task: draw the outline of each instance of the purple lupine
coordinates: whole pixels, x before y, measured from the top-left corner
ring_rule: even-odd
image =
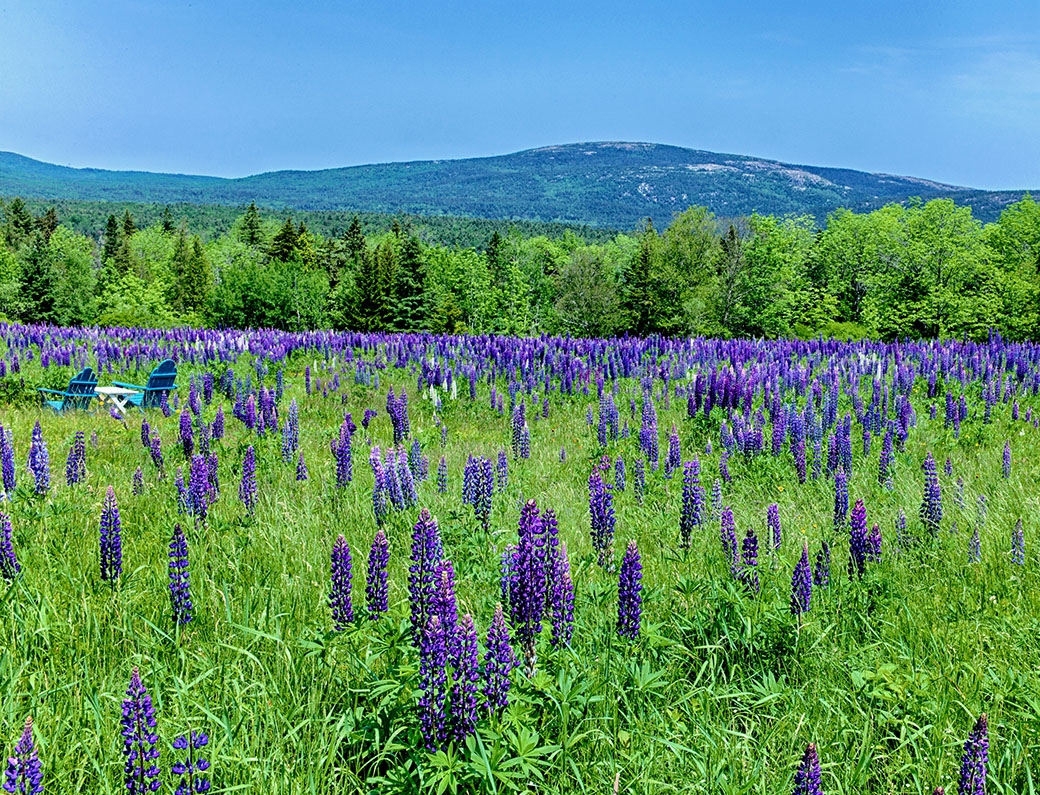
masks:
[[[793,795],[821,795],[821,771],[815,743],[810,743],[807,747],[795,776]]]
[[[196,524],[205,523],[208,514],[209,498],[209,468],[208,461],[200,453],[192,456],[189,474],[188,491],[189,496],[188,505],[189,511],[194,517]]]
[[[450,653],[453,683],[451,688],[449,734],[456,746],[461,747],[468,736],[474,734],[476,730],[480,673],[479,669],[477,633],[472,617],[468,614],[464,614],[459,621],[456,640]]]
[[[132,495],[139,496],[144,493],[144,487],[143,474],[140,466],[138,466],[133,474],[132,483]]]
[[[498,454],[497,473],[497,491],[501,492],[506,490],[508,486],[508,457],[505,450],[500,450]]]
[[[619,453],[615,462],[615,480],[614,487],[616,491],[621,492],[625,491],[626,483],[626,473],[624,460],[621,454]]]
[[[1010,478],[1011,468],[1011,453],[1010,442],[1006,441],[1003,451],[1002,468],[1003,478],[1007,479]]]
[[[559,549],[553,556],[550,561],[548,603],[547,607],[552,625],[551,644],[553,648],[560,648],[569,644],[573,634],[574,610],[574,587],[570,572],[570,566],[565,542],[561,542]],[[547,510],[546,516],[551,512]]]
[[[449,652],[453,652],[458,628],[458,615],[456,595],[454,566],[449,559],[442,559],[437,566],[435,576],[435,587],[432,606],[433,611],[440,617],[442,630],[445,634]]]
[[[423,692],[418,702],[421,728],[426,749],[431,752],[444,749],[446,745],[447,735],[446,729],[447,719],[446,709],[447,695],[447,669],[448,657],[447,640],[441,626],[441,619],[437,614],[428,616],[419,638],[419,648],[420,666],[419,672],[420,688]]]
[[[141,681],[138,668],[134,667],[131,678],[122,707],[121,732],[124,742],[124,782],[129,795],[144,795],[158,790],[161,784],[159,768],[157,762],[159,755],[155,713],[151,698]]]
[[[169,581],[172,615],[175,624],[185,625],[193,620],[193,605],[191,599],[187,541],[180,524],[175,524],[170,543],[168,557]]]
[[[813,578],[810,568],[807,542],[803,542],[803,552],[793,572],[790,605],[790,612],[797,617],[810,610]]]
[[[189,411],[186,407],[180,414],[179,425],[181,444],[185,459],[190,461],[194,448],[194,443],[192,419]]]
[[[519,452],[519,457],[522,459],[529,459],[530,455],[530,432],[529,427],[525,424],[521,430]]]
[[[406,508],[414,506],[418,501],[417,491],[412,471],[408,464],[408,457],[403,446],[398,450],[396,468],[397,480],[401,487],[402,506]]]
[[[254,448],[251,444],[247,449],[244,458],[242,468],[242,475],[239,487],[239,497],[249,516],[253,516],[256,505],[257,490],[256,475],[255,452]]]
[[[173,748],[186,754],[184,761],[179,761],[171,766],[171,774],[182,777],[174,795],[199,795],[209,791],[211,785],[209,779],[203,774],[211,767],[208,759],[199,756],[197,752],[206,746],[209,741],[208,734],[191,731],[190,738],[186,735],[181,735],[172,742]]]
[[[827,541],[823,540],[816,556],[812,576],[813,585],[826,589],[829,587],[831,560],[830,548]]]
[[[980,530],[979,525],[976,525],[974,529],[973,534],[969,542],[969,563],[978,563],[981,559],[981,553]]]
[[[218,404],[214,420],[212,424],[211,435],[211,439],[215,441],[222,439],[224,432],[224,421],[223,404]]]
[[[952,477],[953,473],[953,467],[951,459],[947,457],[944,464],[944,474],[948,477]]]
[[[779,510],[778,504],[772,503],[767,508],[767,532],[771,540],[772,550],[777,551],[780,549],[782,538]]]
[[[3,789],[7,793],[23,795],[38,795],[44,791],[42,770],[33,738],[33,723],[31,715],[26,720],[22,734],[14,748],[11,756],[7,758]]]
[[[334,460],[337,488],[345,487],[352,482],[352,441],[349,423],[345,419],[340,428],[338,438],[333,440],[330,445]]]
[[[331,562],[329,603],[334,624],[334,630],[339,631],[344,630],[354,619],[354,615],[351,597],[352,567],[352,561],[349,547],[344,536],[340,533],[333,547],[331,555]]]
[[[544,526],[535,500],[530,499],[522,507],[518,527],[518,543],[511,553],[506,583],[502,585],[507,597],[514,642],[521,647],[526,663],[527,677],[533,677],[537,668],[536,642],[541,629],[541,623],[546,602],[546,588],[547,580],[544,554]]]
[[[892,471],[891,473],[893,459],[893,435],[890,429],[885,434],[879,459],[878,470],[878,483],[891,491],[893,487]]]
[[[183,477],[182,469],[178,467],[175,483],[177,494],[176,501],[178,514],[183,514],[188,512],[189,500],[189,494],[184,482]]]
[[[731,574],[735,579],[738,573],[738,551],[733,513],[729,505],[722,508],[720,520],[720,533],[723,552],[730,569]]]
[[[715,479],[712,490],[711,499],[712,515],[713,519],[718,520],[721,518],[722,504],[722,487],[720,479]]]
[[[0,424],[0,474],[2,474],[2,490],[5,495],[13,494],[16,488],[14,452],[12,431]]]
[[[5,581],[12,582],[20,572],[20,567],[13,544],[13,530],[10,518],[6,515],[0,512],[0,575]]]
[[[490,515],[492,507],[493,479],[491,460],[481,456],[476,465],[474,488],[474,500],[473,504],[475,516],[480,522],[485,532],[490,531]]]
[[[685,549],[690,546],[693,532],[701,524],[705,495],[699,479],[699,461],[695,456],[692,461],[684,462],[683,467],[682,508],[680,516],[680,547]]]
[[[907,522],[905,514],[902,509],[899,509],[895,522],[896,538],[896,545],[898,549],[906,549],[910,544],[912,540],[907,533]]]
[[[101,517],[99,538],[100,556],[100,575],[102,580],[114,583],[122,574],[122,564],[121,525],[118,508],[113,488],[109,485],[103,505]]]
[[[835,472],[835,490],[833,520],[835,532],[841,532],[846,524],[849,509],[848,498],[848,494],[847,475],[843,467],[839,467]]]
[[[807,475],[806,452],[804,439],[799,438],[796,443],[794,453],[796,470],[799,482],[804,485]]]
[[[1019,518],[1012,533],[1011,550],[1011,555],[1013,562],[1020,566],[1025,564],[1025,556],[1023,526],[1021,518]],[[2,539],[0,539],[0,555],[3,555]],[[0,561],[1,566],[3,561]]]
[[[66,466],[66,477],[67,485],[71,486],[77,483],[84,478],[86,474],[85,459],[85,437],[83,431],[76,431],[69,453]]]
[[[635,641],[640,633],[642,577],[642,565],[636,541],[632,540],[628,544],[620,567],[618,597],[618,610],[617,631],[620,637]]]
[[[634,479],[634,493],[637,503],[642,504],[646,490],[645,469],[645,461],[641,458],[637,458],[635,462],[634,469],[635,474]]]
[[[566,460],[566,452],[565,448],[562,444],[559,453],[559,459],[560,463],[564,463]]]
[[[849,556],[848,571],[850,579],[854,577],[862,578],[864,573],[868,550],[867,523],[865,505],[863,499],[857,499],[852,510],[849,520]]]
[[[301,449],[298,453],[298,459],[296,467],[296,481],[304,481],[308,479],[308,471],[304,459],[303,452]]]
[[[669,437],[669,446],[665,464],[665,476],[670,478],[673,472],[681,466],[681,449],[679,437],[676,429],[673,423]]]
[[[759,577],[757,567],[758,541],[753,529],[749,527],[741,546],[741,565],[739,573],[739,580],[753,597],[758,595],[760,588]]]
[[[496,606],[495,614],[488,631],[484,661],[484,684],[482,690],[487,711],[492,715],[500,714],[508,705],[508,695],[510,688],[510,674],[515,664],[515,660],[501,603]]]
[[[438,466],[437,481],[437,486],[438,492],[442,494],[447,493],[447,466],[445,457],[441,456]]]
[[[642,423],[640,433],[640,446],[650,463],[651,471],[656,471],[658,466],[659,452],[657,429],[657,416],[652,397],[648,390],[643,393],[642,408]]]
[[[39,495],[45,494],[50,488],[50,476],[49,457],[46,443],[43,438],[40,424],[38,420],[33,429],[28,460],[28,468],[34,479],[35,485],[35,493]]]
[[[612,558],[611,547],[614,533],[615,521],[611,492],[609,488],[603,481],[599,469],[594,469],[589,477],[590,533],[593,547],[597,552],[597,561],[600,566],[608,566],[608,561]]]
[[[161,448],[161,441],[159,435],[155,435],[151,437],[149,444],[149,451],[154,465],[161,476],[164,466],[164,460]]]
[[[958,795],[985,795],[989,746],[988,735],[988,721],[987,716],[984,712],[978,719],[964,745],[958,791]]]
[[[941,493],[934,459],[929,451],[922,467],[925,473],[925,481],[923,498],[919,513],[920,518],[927,532],[934,538],[938,533],[942,517]]]
[[[387,570],[389,559],[389,551],[387,537],[380,527],[376,533],[369,553],[366,583],[366,604],[370,620],[376,620],[384,613],[388,612],[388,581]]]
[[[418,644],[422,642],[422,638],[433,610],[437,586],[437,569],[443,554],[439,528],[436,520],[426,509],[422,509],[413,530],[413,534],[409,580],[410,612],[414,643]]]

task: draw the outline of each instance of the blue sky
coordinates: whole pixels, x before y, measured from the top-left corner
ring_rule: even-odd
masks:
[[[1040,188],[1040,3],[1036,2],[726,2],[393,2],[298,3],[113,0],[86,2],[0,0],[0,148],[60,164],[236,176],[284,168],[310,169],[395,160],[480,156],[551,144],[595,140],[649,141],[812,164],[905,174],[983,188]]]

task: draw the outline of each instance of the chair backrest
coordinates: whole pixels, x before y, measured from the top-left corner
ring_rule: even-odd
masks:
[[[177,373],[175,364],[172,360],[166,359],[154,368],[148,379],[146,392],[143,401],[143,406],[148,408],[161,406],[162,396],[174,386]]]
[[[71,408],[85,410],[90,408],[92,402],[95,398],[95,391],[98,381],[89,366],[76,375],[70,380],[63,403],[62,409]]]

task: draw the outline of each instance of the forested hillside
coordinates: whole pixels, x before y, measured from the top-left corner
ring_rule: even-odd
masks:
[[[736,222],[722,221],[703,207],[687,208],[662,229],[649,222],[635,233],[619,233],[606,240],[587,240],[567,229],[557,236],[518,227],[504,235],[495,230],[477,246],[431,241],[417,224],[393,222],[386,231],[370,231],[355,217],[339,234],[321,234],[296,218],[267,217],[252,204],[224,233],[205,238],[161,209],[150,225],[127,209],[108,217],[102,234],[87,236],[70,227],[55,208],[34,214],[20,198],[0,206],[0,312],[9,319],[66,324],[171,326],[178,324],[295,329],[322,327],[416,331],[602,336],[637,334],[749,336],[818,335],[897,337],[950,336],[984,339],[992,326],[1012,340],[1040,336],[1040,207],[1028,197],[1006,208],[996,223],[984,225],[949,199],[888,205],[868,213],[837,211],[819,225],[809,216],[754,215]]]
[[[67,199],[128,202],[245,205],[254,201],[261,207],[436,216],[442,215],[584,224],[630,230],[649,217],[659,226],[667,225],[675,213],[691,206],[703,206],[720,216],[807,214],[822,222],[828,213],[842,207],[870,211],[890,202],[948,197],[968,207],[983,221],[996,220],[1004,206],[1021,198],[1022,193],[976,191],[917,178],[784,163],[741,155],[724,154],[649,143],[603,142],[544,147],[495,157],[391,163],[312,171],[280,171],[233,179],[211,177],[67,168],[37,161],[11,153],[0,153],[0,194],[53,201]]]

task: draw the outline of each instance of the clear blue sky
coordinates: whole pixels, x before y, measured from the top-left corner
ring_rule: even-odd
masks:
[[[795,162],[907,174],[984,188],[1040,188],[1040,1],[1024,2],[714,2],[406,2],[357,0],[322,3],[117,0],[71,3],[50,0],[0,0],[0,148],[60,164],[234,176],[285,168],[309,169],[394,160],[480,156],[557,143],[598,140],[651,141]]]

